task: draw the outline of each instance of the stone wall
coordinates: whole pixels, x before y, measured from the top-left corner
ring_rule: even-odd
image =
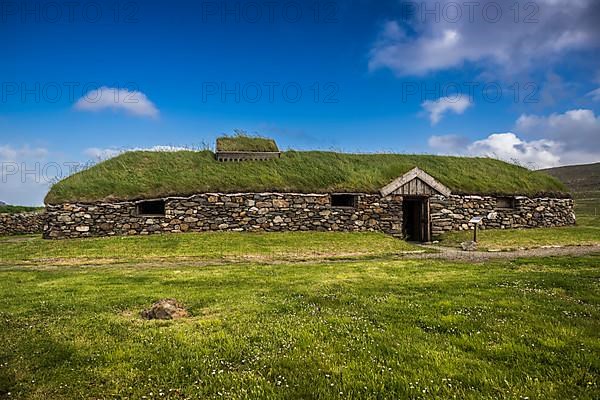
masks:
[[[7,214],[9,213],[0,214],[0,235],[34,234],[42,233],[44,225],[45,214],[42,212],[27,212],[29,213]]]
[[[474,224],[468,222],[472,217],[479,216],[484,217],[479,227],[483,229],[527,228],[564,226],[575,224],[576,220],[573,208],[574,204],[572,199],[538,198],[532,199],[525,197],[514,197],[514,207],[510,208],[498,207],[498,199],[494,197],[468,196],[460,196],[452,195],[447,198],[440,196],[433,196],[430,200],[430,209],[432,221],[432,236],[438,236],[445,232],[472,229]]]
[[[245,193],[243,194],[201,194],[186,198],[167,198],[165,205],[165,216],[159,217],[138,215],[136,202],[47,205],[48,220],[44,230],[44,237],[54,239],[65,238],[147,234],[164,232],[239,231],[378,231],[401,236],[402,206],[401,196],[382,197],[378,195],[360,194],[356,207],[331,207],[329,194],[303,194]]]
[[[137,202],[48,205],[47,210],[47,219],[44,229],[44,237],[53,239],[123,235],[144,235],[153,233],[219,231],[378,231],[402,237],[402,196],[396,195],[385,197],[375,194],[359,194],[356,207],[332,207],[329,194],[308,194],[245,193],[241,194],[201,194],[185,198],[165,198],[165,216],[150,216],[138,215]],[[448,197],[432,196],[430,202],[432,225],[432,235],[436,237],[447,231],[471,229],[474,225],[468,222],[473,216],[484,216],[481,228],[524,228],[572,225],[575,221],[572,199],[562,199],[517,197],[514,201],[514,208],[498,208],[498,199],[490,197],[452,195]]]

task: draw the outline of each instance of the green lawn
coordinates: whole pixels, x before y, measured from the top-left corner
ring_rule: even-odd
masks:
[[[479,249],[484,250],[492,249],[503,250],[511,250],[537,248],[544,246],[567,246],[590,245],[600,245],[600,223],[593,226],[586,226],[580,225],[571,227],[528,229],[484,230],[478,231],[478,239]],[[463,242],[472,240],[474,231],[453,232],[444,235],[441,242],[441,245],[457,247]]]
[[[154,399],[215,398],[362,399],[405,398],[448,399],[599,399],[600,391],[600,256],[509,261],[480,264],[433,261],[374,261],[261,265],[251,263],[200,267],[148,265],[144,267],[133,265],[94,267],[0,267],[0,398],[31,399]],[[138,316],[141,310],[159,298],[176,298],[187,306],[193,317],[177,321],[142,321]]]
[[[451,262],[436,260],[398,260],[395,256],[419,248],[379,233],[202,233],[48,241],[35,236],[1,237],[0,245],[0,399],[194,399],[217,398],[240,399],[448,399],[599,399],[600,391],[600,255],[476,263]],[[580,242],[599,238],[600,221],[589,212],[594,207],[587,204],[577,227],[529,231],[494,231],[494,241],[522,232],[537,240]],[[161,298],[175,298],[187,307],[192,317],[176,321],[144,321],[139,312]]]
[[[557,245],[562,246],[589,245],[600,245],[600,192],[577,195],[575,199],[577,220],[577,226],[553,228],[527,229],[487,230],[480,230],[478,234],[479,249],[512,250],[522,248],[532,248]],[[461,242],[472,240],[473,235],[472,231],[446,233],[442,238],[441,245],[458,247]]]
[[[255,233],[213,232],[211,233],[194,233],[65,240],[61,241],[43,240],[40,236],[0,237],[0,264],[19,262],[73,262],[91,260],[111,262],[118,261],[174,260],[188,257],[204,260],[245,260],[264,261],[320,259],[336,259],[385,257],[413,251],[423,251],[418,247],[381,233],[304,232]]]

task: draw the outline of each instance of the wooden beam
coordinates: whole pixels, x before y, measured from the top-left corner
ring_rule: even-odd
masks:
[[[415,167],[402,176],[396,179],[381,189],[380,192],[382,196],[387,196],[413,180],[418,178],[437,192],[447,197],[451,194],[451,190],[433,178],[433,177],[417,167]]]

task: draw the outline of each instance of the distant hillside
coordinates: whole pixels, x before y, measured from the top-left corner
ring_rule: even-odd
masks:
[[[571,191],[578,192],[585,192],[600,191],[600,163],[591,164],[570,166],[568,166],[541,170],[544,172],[555,177],[564,183]]]
[[[0,204],[0,214],[14,214],[28,212],[39,211],[43,210],[43,207],[37,207],[17,206],[2,204]]]

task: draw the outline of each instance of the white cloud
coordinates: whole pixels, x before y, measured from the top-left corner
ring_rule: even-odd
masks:
[[[451,154],[473,156],[490,157],[517,164],[533,169],[552,167],[560,165],[561,161],[560,153],[561,149],[561,144],[548,140],[544,140],[526,141],[519,138],[515,133],[509,132],[505,133],[494,133],[483,139],[475,141],[471,143],[464,137],[456,135],[436,136],[429,137],[429,146],[439,154]]]
[[[600,116],[596,116],[592,110],[578,109],[559,114],[552,114],[548,116],[530,115],[521,115],[515,123],[515,132],[499,133],[492,134],[481,140],[466,145],[466,139],[458,135],[432,136],[429,140],[429,147],[438,153],[449,154],[447,153],[492,157],[511,162],[515,162],[533,168],[542,168],[554,166],[591,163],[600,161]]]
[[[7,145],[3,145],[5,146],[0,146],[0,160],[5,161],[12,161],[16,160],[17,156],[17,150]]]
[[[52,183],[65,178],[80,169],[85,165],[78,160],[69,160],[60,155],[49,152],[47,148],[26,146],[18,147],[0,144],[0,200],[8,204],[40,206]],[[110,158],[128,151],[138,150],[143,151],[172,151],[189,150],[188,148],[172,146],[155,146],[146,148],[119,149],[113,148],[88,148],[82,153],[96,162]]]
[[[489,135],[486,139],[476,141],[467,147],[468,154],[491,157],[523,165],[533,169],[537,169],[558,166],[560,163],[560,156],[557,154],[560,150],[560,144],[549,140],[539,140],[527,142],[519,138],[513,132],[499,133]]]
[[[458,50],[461,46],[463,41],[459,32],[453,29],[447,29],[436,33],[429,37],[424,37],[415,41],[409,39],[398,22],[390,21],[386,25],[377,44],[371,51],[369,63],[369,70],[375,70],[381,68],[388,68],[400,75],[421,75],[433,70],[453,67],[461,63],[462,54]]]
[[[471,101],[466,96],[461,96],[456,98],[447,97],[440,98],[434,101],[428,100],[423,102],[421,105],[424,110],[429,113],[429,118],[432,125],[436,125],[442,118],[446,112],[453,112],[460,115],[464,113],[466,109],[472,105]]]
[[[92,148],[88,148],[83,151],[83,153],[85,156],[95,160],[102,160],[111,158],[116,156],[122,153],[123,151],[118,149],[108,148],[103,149],[94,147]]]
[[[598,88],[586,94],[586,96],[591,97],[593,101],[600,101],[600,88]]]
[[[46,148],[38,147],[23,146],[18,148],[10,145],[0,145],[0,200],[8,204],[21,205],[41,205],[44,197],[48,190],[50,181],[54,176],[57,171],[55,167],[50,166],[47,159],[49,152]]]
[[[464,151],[469,142],[468,138],[460,135],[454,135],[450,135],[432,136],[428,139],[428,143],[429,147],[437,151],[442,152],[446,154],[455,153]]]
[[[94,147],[85,149],[83,152],[84,155],[95,160],[106,160],[117,156],[126,152],[135,151],[142,151],[165,152],[173,152],[191,150],[193,149],[187,147],[171,146],[158,145],[154,146],[145,148],[98,148]]]
[[[36,148],[32,148],[28,146],[24,146],[20,148],[15,148],[9,145],[0,145],[0,161],[19,161],[20,159],[27,158],[42,159],[46,157],[49,153],[47,149],[38,147]]]
[[[595,151],[600,152],[600,116],[596,116],[592,110],[586,109],[574,109],[561,114],[554,113],[548,116],[529,115],[525,114],[521,115],[518,119],[515,126],[515,130],[530,137],[539,138],[546,138],[563,143],[566,151]]]
[[[370,52],[369,67],[370,71],[386,68],[401,76],[411,75],[418,76],[437,71],[458,68],[469,62],[488,67],[488,71],[503,72],[522,71],[556,61],[567,51],[592,48],[600,45],[600,26],[597,22],[600,14],[600,3],[596,0],[540,0],[526,4],[516,3],[512,0],[497,0],[493,2],[481,2],[470,12],[469,6],[453,0],[428,0],[421,2],[411,2],[417,6],[415,15],[411,19],[404,17],[404,21],[390,21],[386,22]],[[445,14],[443,10],[449,10],[453,4],[459,6],[461,13],[459,18]],[[422,10],[436,10],[439,17],[437,23],[433,15],[423,15]],[[514,10],[515,3],[521,9],[516,23]],[[502,16],[494,23],[496,8],[501,10]],[[535,17],[536,23],[525,23],[527,16]],[[494,4],[493,9],[486,13],[484,7]]]
[[[13,161],[25,157],[43,158],[48,154],[48,150],[44,148],[32,148],[28,146],[24,146],[20,148],[15,148],[9,145],[0,146],[0,157],[5,161]]]
[[[75,110],[96,112],[108,109],[117,110],[122,110],[129,114],[134,116],[155,118],[159,116],[159,111],[153,102],[149,100],[144,93],[137,91],[130,91],[127,89],[121,89],[105,87],[90,91],[77,101],[74,106]]]

